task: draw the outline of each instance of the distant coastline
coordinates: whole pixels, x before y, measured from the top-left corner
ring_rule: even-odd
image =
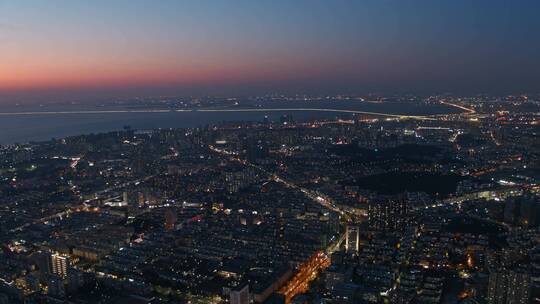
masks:
[[[273,103],[271,107],[262,108],[251,105],[236,107],[229,106],[223,107],[169,108],[142,108],[81,106],[51,107],[22,106],[18,107],[0,108],[0,144],[23,143],[33,141],[43,141],[56,138],[94,133],[100,133],[120,130],[127,124],[135,129],[180,128],[186,128],[203,126],[228,121],[262,121],[266,115],[272,120],[278,121],[280,116],[287,114],[300,121],[319,119],[328,119],[339,117],[349,118],[353,115],[368,115],[382,117],[397,117],[419,119],[427,119],[433,115],[460,113],[459,109],[443,105],[415,103],[395,103],[317,102],[295,102],[284,105],[281,103]]]

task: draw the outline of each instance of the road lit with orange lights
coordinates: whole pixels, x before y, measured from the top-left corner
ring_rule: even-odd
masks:
[[[467,114],[473,114],[477,112],[472,108],[468,108],[464,106],[458,104],[452,103],[445,101],[441,100],[440,103],[463,110],[467,112],[469,113]]]
[[[285,295],[285,303],[290,303],[293,298],[297,295],[306,292],[309,288],[309,283],[317,278],[318,274],[325,270],[331,263],[330,259],[327,255],[322,252],[318,252],[315,254],[302,264],[298,268],[296,273],[283,287],[279,289],[279,293]]]

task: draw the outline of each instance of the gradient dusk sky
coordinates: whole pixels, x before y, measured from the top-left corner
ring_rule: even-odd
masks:
[[[325,0],[178,0],[174,1],[104,0],[0,0],[0,102],[68,99],[81,100],[118,96],[210,94],[299,93],[327,93],[406,92],[507,93],[540,92],[540,0],[371,0],[367,1]]]

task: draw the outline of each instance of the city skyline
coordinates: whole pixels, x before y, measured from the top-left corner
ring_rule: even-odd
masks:
[[[540,38],[540,0],[90,0],[0,0],[0,304],[417,304],[540,304]]]
[[[17,102],[43,102],[63,100],[88,101],[107,98],[158,95],[223,94],[245,95],[274,92],[331,94],[336,93],[395,92],[428,93],[438,92],[475,93],[537,93],[540,71],[538,56],[540,44],[533,36],[540,28],[540,22],[535,15],[540,5],[537,1],[407,1],[296,1],[292,3],[285,1],[181,1],[161,1],[154,3],[139,1],[122,1],[85,3],[80,1],[0,1],[0,42],[3,46],[0,62],[0,103]]]

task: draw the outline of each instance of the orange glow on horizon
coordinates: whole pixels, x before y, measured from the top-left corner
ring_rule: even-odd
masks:
[[[77,66],[46,64],[39,66],[24,66],[4,65],[0,64],[0,90],[11,91],[59,89],[102,88],[142,86],[162,86],[175,85],[186,86],[253,83],[259,81],[284,81],[294,79],[306,79],[323,68],[314,66],[308,69],[295,68],[293,64],[288,70],[279,66],[265,67],[251,66],[247,65],[241,66],[181,66],[164,67],[159,65],[155,67],[139,66]]]
[[[240,80],[245,77],[241,72],[214,70],[199,67],[172,69],[167,70],[136,68],[54,68],[39,68],[38,70],[11,68],[13,69],[2,69],[2,73],[0,73],[0,89],[11,90],[38,89],[77,88],[87,87],[91,88],[100,87],[132,86],[147,85],[166,85],[171,84],[194,85],[202,83],[231,79]],[[227,78],[222,76],[227,74]]]
[[[165,48],[145,50],[137,49],[136,53],[127,48],[101,50],[92,48],[88,44],[86,49],[79,50],[80,46],[61,47],[55,44],[45,49],[8,45],[0,59],[0,90],[7,91],[81,89],[120,88],[163,86],[178,86],[182,87],[214,85],[235,85],[239,86],[262,82],[308,80],[323,75],[340,75],[350,72],[353,68],[336,65],[335,58],[327,59],[315,56],[278,52],[270,54],[244,54],[227,50],[202,50],[169,51]]]

